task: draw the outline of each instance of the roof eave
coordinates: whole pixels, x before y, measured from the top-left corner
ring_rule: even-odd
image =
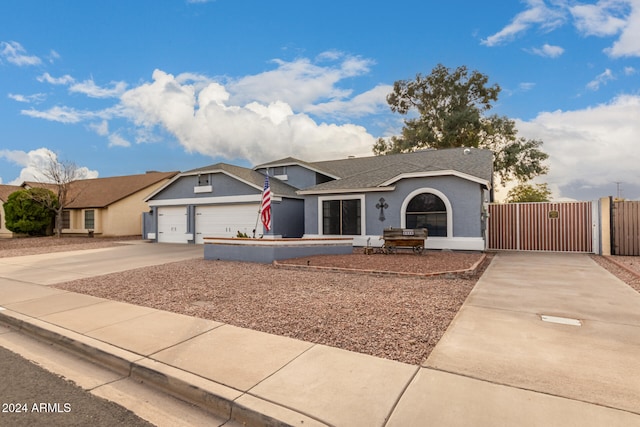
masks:
[[[332,194],[357,193],[372,192],[387,192],[395,190],[395,186],[389,186],[385,187],[373,187],[361,188],[341,189],[341,188],[321,190],[298,190],[296,194],[303,195],[309,195]]]
[[[454,176],[483,185],[489,190],[491,187],[491,182],[487,180],[468,174],[454,170],[442,170],[440,171],[428,171],[420,172],[402,173],[380,184],[380,186],[387,186],[397,182],[402,179],[418,178],[442,176]]]

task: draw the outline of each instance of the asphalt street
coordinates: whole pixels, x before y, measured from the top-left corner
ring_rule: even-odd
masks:
[[[48,426],[76,426],[109,427],[117,425],[137,427],[148,427],[153,425],[135,415],[134,413],[112,402],[93,395],[72,383],[44,369],[3,347],[0,347],[0,416],[0,425],[17,427]]]

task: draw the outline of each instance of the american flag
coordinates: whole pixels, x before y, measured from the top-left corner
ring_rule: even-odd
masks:
[[[261,211],[261,219],[264,226],[268,232],[271,228],[271,194],[269,181],[269,177],[265,175],[265,181],[262,198]]]

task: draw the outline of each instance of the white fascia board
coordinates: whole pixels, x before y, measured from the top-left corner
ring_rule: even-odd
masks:
[[[171,206],[194,205],[201,205],[224,204],[261,202],[262,197],[260,193],[255,195],[225,196],[213,197],[191,198],[170,199],[162,200],[152,200],[148,202],[150,207],[159,206]],[[282,201],[282,198],[277,196],[273,196],[272,201],[278,202]]]
[[[433,171],[419,172],[403,173],[398,175],[391,179],[380,184],[381,187],[387,186],[396,182],[402,179],[419,178],[428,177],[445,176],[449,175],[456,176],[463,179],[481,184],[485,186],[489,189],[491,188],[490,182],[480,178],[454,170],[444,170],[440,171]]]
[[[296,193],[300,195],[334,195],[338,196],[342,194],[354,193],[375,192],[386,192],[395,190],[395,186],[388,187],[378,187],[355,189],[342,189],[320,190],[315,191],[313,190],[298,190]]]

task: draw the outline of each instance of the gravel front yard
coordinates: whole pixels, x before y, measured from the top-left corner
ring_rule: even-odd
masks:
[[[382,277],[307,269],[289,270],[267,265],[197,259],[190,261],[134,270],[70,282],[56,286],[62,289],[204,318],[262,331],[418,365],[426,358],[443,334],[479,277]],[[427,273],[468,269],[483,256],[479,253],[429,251],[421,256],[410,254],[386,255],[381,254],[308,257],[288,261],[296,264],[402,272]],[[115,245],[118,239],[61,238],[46,238],[0,241],[0,257]]]
[[[218,321],[238,326],[418,365],[427,357],[444,332],[475,284],[477,278],[415,278],[383,277],[335,272],[281,269],[268,265],[198,259],[64,283],[57,288]],[[390,256],[372,255],[367,258],[369,269],[374,262],[377,269],[388,265],[397,269],[399,265],[418,265],[434,261],[441,269],[447,263],[456,269],[468,267],[480,258],[481,254],[461,254],[436,252],[425,256],[405,255]],[[343,264],[350,254],[337,257],[322,257],[325,263],[333,259]]]

